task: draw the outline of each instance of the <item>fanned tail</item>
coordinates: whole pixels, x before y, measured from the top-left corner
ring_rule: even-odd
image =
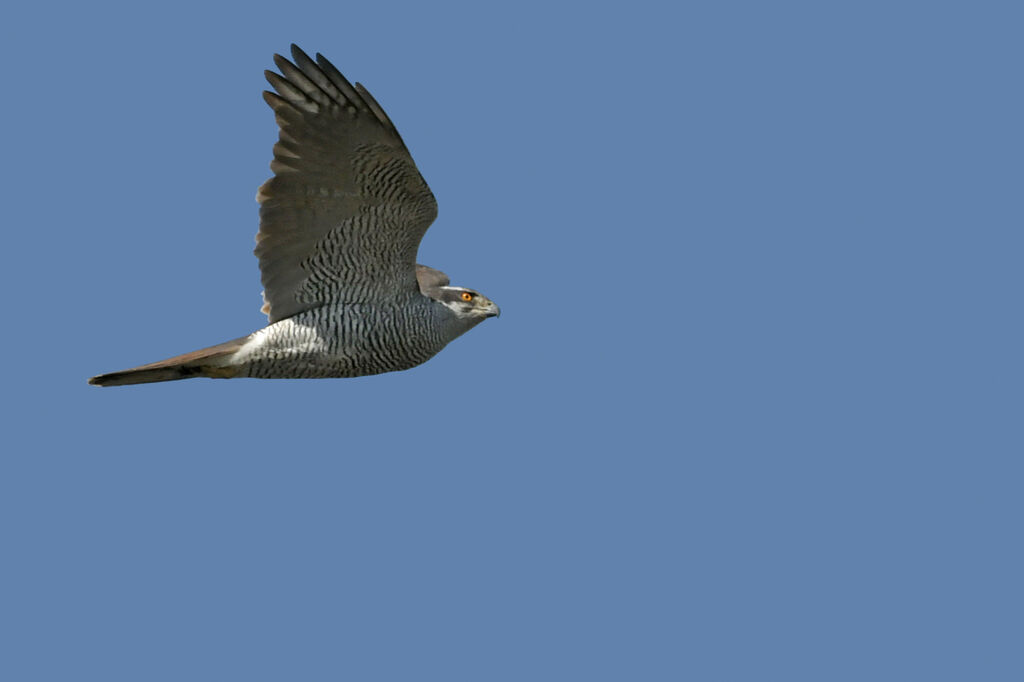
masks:
[[[242,347],[249,338],[248,336],[161,361],[121,371],[98,375],[89,379],[89,384],[103,386],[115,386],[170,381],[197,377],[230,378],[237,375],[239,368],[230,366],[228,362],[231,356]]]

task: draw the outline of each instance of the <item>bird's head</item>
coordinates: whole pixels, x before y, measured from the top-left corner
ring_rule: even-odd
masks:
[[[438,301],[453,311],[458,318],[467,321],[479,322],[489,317],[496,317],[500,315],[500,308],[485,296],[473,290],[461,287],[443,286],[438,288]]]

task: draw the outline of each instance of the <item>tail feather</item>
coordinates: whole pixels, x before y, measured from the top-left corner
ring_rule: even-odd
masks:
[[[248,336],[164,360],[121,371],[98,375],[89,379],[89,384],[103,386],[113,386],[170,381],[198,377],[230,378],[237,375],[238,369],[227,364],[229,357],[242,347],[249,337]]]

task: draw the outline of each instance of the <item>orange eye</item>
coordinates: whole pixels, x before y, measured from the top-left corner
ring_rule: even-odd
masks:
[[[461,295],[462,300],[467,302],[472,301],[473,297],[472,293],[464,292]]]

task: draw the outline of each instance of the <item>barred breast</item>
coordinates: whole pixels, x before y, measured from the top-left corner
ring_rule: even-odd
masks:
[[[385,305],[351,304],[334,304],[312,309],[273,324],[253,334],[232,359],[231,365],[238,368],[238,376],[261,378],[315,378],[363,376],[407,369],[423,363],[435,355],[457,336],[448,309],[419,294]]]

